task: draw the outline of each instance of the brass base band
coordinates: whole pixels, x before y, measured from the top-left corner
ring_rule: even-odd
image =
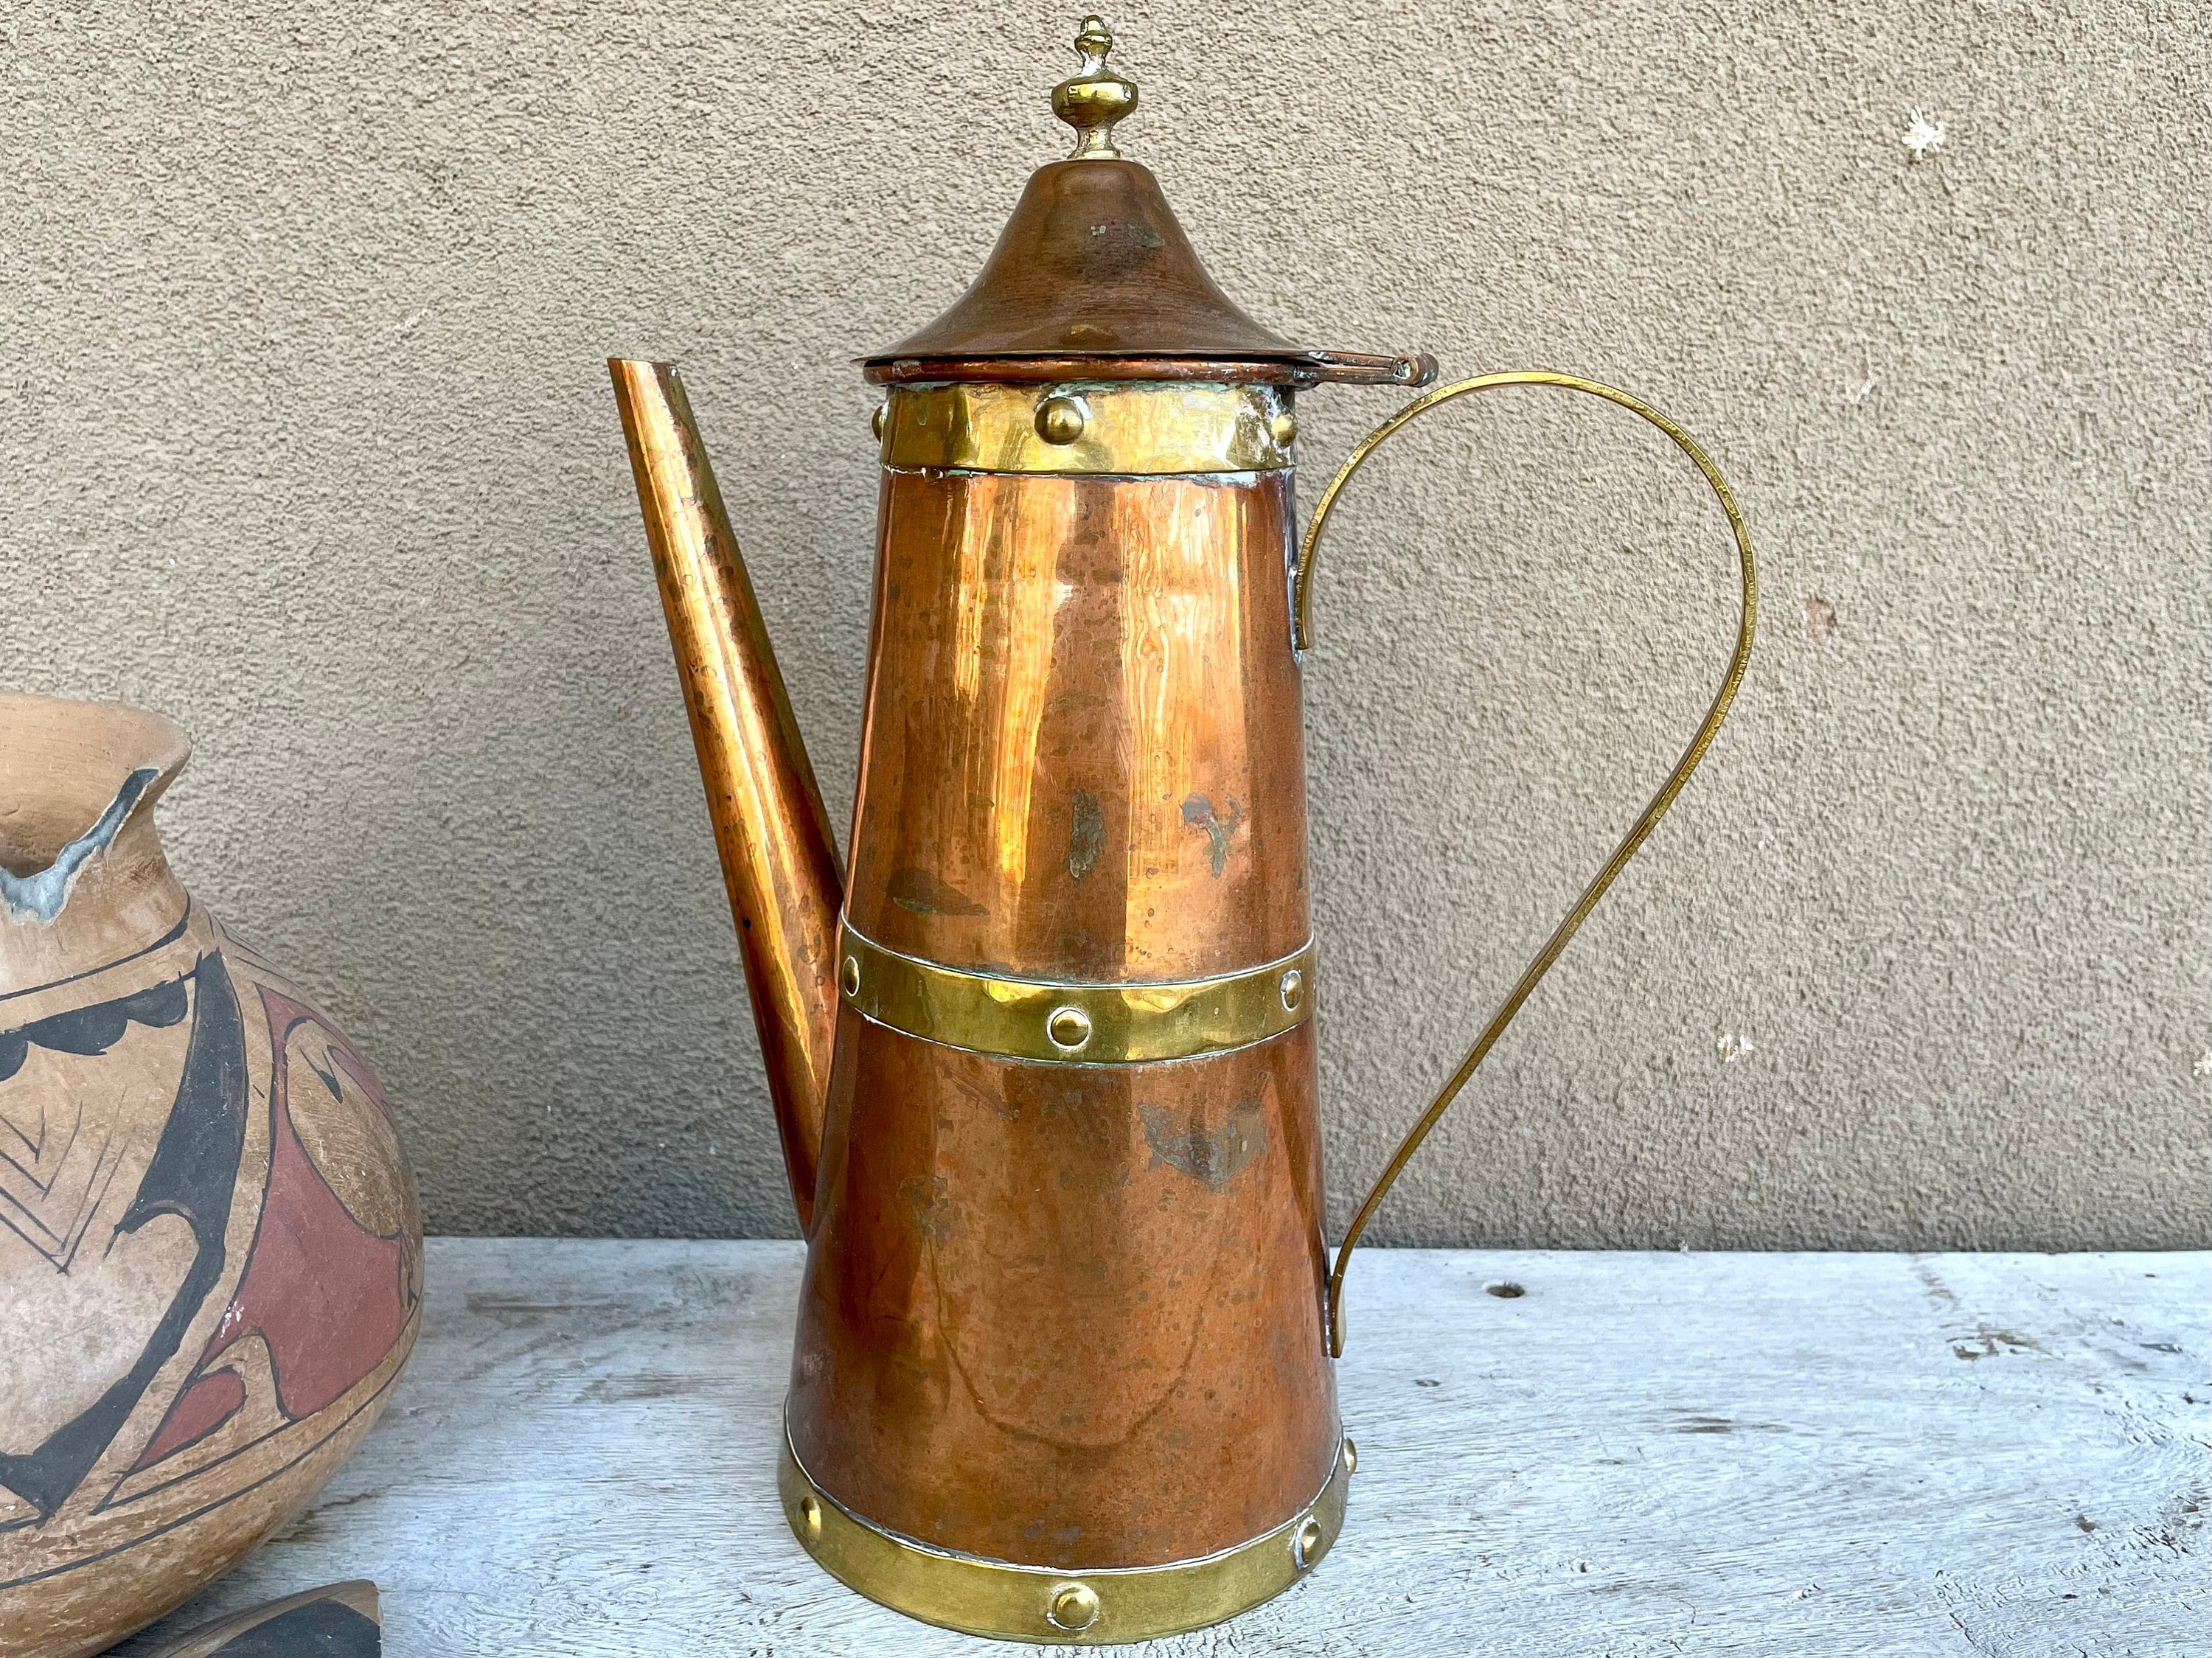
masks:
[[[1295,1584],[1324,1557],[1341,1528],[1355,1453],[1347,1439],[1316,1499],[1282,1525],[1249,1541],[1206,1557],[1146,1567],[1079,1570],[1022,1565],[942,1550],[878,1527],[848,1510],[817,1486],[802,1467],[786,1433],[778,1483],[787,1521],[804,1548],[833,1576],[881,1605],[925,1622],[975,1635],[1042,1643],[1092,1645],[1139,1642],[1205,1627],[1262,1603]]]
[[[893,469],[1126,476],[1166,476],[1257,472],[1289,468],[1297,427],[1287,392],[1271,386],[1196,383],[1068,383],[1022,386],[982,381],[896,387],[881,412],[881,464]]]
[[[839,982],[844,1000],[866,1018],[912,1035],[978,1053],[1030,1060],[1092,1065],[1183,1059],[1239,1048],[1279,1035],[1311,1017],[1313,947],[1240,974],[1181,982],[1067,982],[1026,980],[980,974],[913,957],[875,944],[847,923],[840,933]]]

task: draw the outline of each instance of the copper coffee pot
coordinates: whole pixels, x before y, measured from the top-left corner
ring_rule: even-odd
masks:
[[[1322,382],[1426,386],[1431,359],[1303,349],[1254,323],[1206,276],[1151,173],[1114,148],[1138,89],[1105,67],[1111,35],[1090,17],[1053,106],[1079,135],[1073,156],[1036,170],[976,283],[947,313],[863,367],[888,393],[875,418],[883,463],[871,657],[849,872],[844,872],[707,458],[672,366],[620,359],[611,365],[713,817],[808,1259],[786,1417],[781,1497],[799,1542],[835,1576],[885,1605],[938,1625],[1030,1642],[1131,1642],[1206,1625],[1270,1599],[1314,1567],[1338,1535],[1356,1455],[1340,1424],[1334,1381],[1345,1260],[1390,1182],[1701,758],[1745,671],[1755,617],[1752,547],[1724,483],[1684,432],[1628,394],[1553,372],[1487,375],[1429,391],[1367,438],[1328,488],[1299,545],[1291,498],[1298,393]],[[1417,414],[1471,391],[1558,385],[1615,402],[1658,425],[1704,471],[1735,531],[1742,623],[1723,684],[1681,760],[1389,1163],[1331,1260],[1323,1232],[1301,695],[1316,546],[1340,490],[1374,447]]]

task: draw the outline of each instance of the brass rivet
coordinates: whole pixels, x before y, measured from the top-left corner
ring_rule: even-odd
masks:
[[[886,425],[888,403],[878,404],[872,417],[872,429],[874,436],[879,440],[883,438]]]
[[[1065,1005],[1055,1009],[1049,1016],[1047,1023],[1047,1035],[1057,1048],[1071,1052],[1079,1050],[1087,1043],[1092,1032],[1091,1020],[1080,1008]]]
[[[818,1541],[822,1530],[822,1515],[819,1503],[814,1497],[809,1495],[802,1498],[799,1506],[804,1538],[809,1543]]]
[[[1062,1586],[1054,1592],[1049,1606],[1048,1619],[1055,1626],[1066,1631],[1079,1631],[1089,1628],[1098,1618],[1100,1608],[1099,1597],[1089,1586],[1079,1583]]]
[[[849,955],[845,957],[841,976],[841,982],[844,993],[849,997],[856,997],[860,988],[860,969],[857,957]]]
[[[1303,975],[1297,969],[1293,969],[1285,972],[1282,976],[1279,987],[1281,1002],[1286,1011],[1296,1012],[1303,1000]]]
[[[1050,444],[1062,446],[1073,442],[1083,434],[1087,419],[1087,410],[1079,398],[1066,394],[1047,398],[1038,407],[1035,419],[1035,428],[1039,436]]]
[[[1297,432],[1297,423],[1291,411],[1285,410],[1275,414],[1270,423],[1270,432],[1279,447],[1288,448],[1295,440]]]
[[[1294,1541],[1294,1562],[1300,1570],[1309,1569],[1318,1558],[1322,1544],[1322,1530],[1317,1520],[1309,1519],[1297,1533]]]
[[[1348,1436],[1345,1439],[1343,1453],[1345,1467],[1347,1474],[1356,1473],[1358,1464],[1358,1455],[1355,1442]]]

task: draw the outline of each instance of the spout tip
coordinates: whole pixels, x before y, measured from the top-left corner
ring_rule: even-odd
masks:
[[[635,442],[643,424],[658,426],[665,423],[687,429],[692,422],[686,396],[675,362],[642,358],[609,357],[607,362],[614,395],[627,432]]]

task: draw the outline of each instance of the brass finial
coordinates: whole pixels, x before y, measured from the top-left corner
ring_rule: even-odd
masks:
[[[1054,88],[1052,103],[1057,117],[1077,131],[1077,144],[1069,159],[1121,159],[1110,139],[1113,127],[1135,110],[1139,93],[1135,84],[1105,70],[1105,60],[1114,44],[1112,33],[1100,16],[1085,16],[1074,44],[1083,61],[1079,74]]]

